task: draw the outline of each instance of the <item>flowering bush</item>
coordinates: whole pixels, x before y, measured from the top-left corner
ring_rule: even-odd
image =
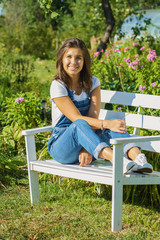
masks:
[[[12,97],[6,97],[2,104],[2,109],[0,117],[2,128],[0,134],[0,147],[2,150],[0,154],[0,156],[5,154],[9,157],[14,155],[23,153],[25,149],[24,142],[24,138],[22,138],[22,130],[35,127],[42,126],[43,124],[41,120],[40,113],[41,115],[41,102],[39,98],[35,95],[31,93],[20,93],[16,95],[12,95]],[[38,145],[41,146],[40,142]],[[0,163],[1,165],[1,160]]]
[[[6,97],[2,105],[1,119],[2,125],[3,126],[10,125],[15,123],[18,124],[18,125],[21,130],[39,126],[41,123],[40,113],[41,111],[41,101],[37,96],[32,93],[20,93],[16,95],[12,95],[12,97]]]
[[[160,83],[159,79],[160,73],[160,57],[154,49],[150,48],[150,42],[148,41],[143,43],[137,40],[136,42],[128,42],[128,45],[125,44],[119,48],[111,47],[106,50],[102,55],[101,60],[99,60],[99,52],[95,52],[92,57],[92,73],[100,79],[101,83],[101,87],[104,89],[109,89],[121,91],[134,92],[139,92],[149,94],[160,95]]]

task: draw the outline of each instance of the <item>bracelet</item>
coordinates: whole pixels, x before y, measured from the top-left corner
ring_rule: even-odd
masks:
[[[103,121],[102,119],[101,123],[101,127],[102,133],[104,132]]]

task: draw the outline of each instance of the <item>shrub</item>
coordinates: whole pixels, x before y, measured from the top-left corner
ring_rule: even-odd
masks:
[[[101,88],[106,89],[129,92],[136,92],[156,95],[160,95],[160,82],[159,78],[160,74],[160,60],[159,51],[151,48],[154,44],[147,39],[148,40],[144,42],[140,40],[133,41],[129,41],[125,43],[118,48],[113,46],[109,46],[105,52],[102,51],[101,53],[97,52],[93,53],[92,58],[92,73],[100,79],[101,83]],[[133,187],[129,186],[125,186],[124,190],[124,199],[138,202],[139,201],[147,203],[154,205],[159,205],[160,197],[160,191],[159,186],[135,186]],[[146,152],[146,155],[149,161],[151,161],[154,169],[160,171],[159,154],[155,153]],[[152,115],[159,116],[159,110],[155,110],[145,109],[140,108],[140,111],[148,115]],[[121,111],[128,111],[132,112],[138,109],[127,108],[123,107],[123,109],[118,105],[116,106],[109,106],[116,110]],[[141,135],[155,135],[160,134],[158,131],[141,130]],[[98,57],[101,55],[101,58]]]
[[[141,92],[151,94],[160,94],[159,82],[160,68],[159,69],[160,62],[160,58],[154,49],[150,49],[149,42],[142,43],[138,41],[135,42],[128,42],[128,44],[125,43],[123,47],[117,48],[111,47],[107,49],[105,53],[102,53],[102,57],[99,61],[99,52],[94,53],[93,56],[92,69],[93,75],[96,75],[101,80],[101,84],[102,88],[122,91],[133,92]]]

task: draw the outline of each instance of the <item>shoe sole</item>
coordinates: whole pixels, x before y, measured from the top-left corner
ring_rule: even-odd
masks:
[[[153,169],[149,168],[141,168],[134,171],[133,169],[133,172],[144,173],[152,173],[153,171]]]
[[[134,164],[129,167],[131,168],[125,169],[127,170],[123,173],[125,174],[129,172],[129,171],[136,165]]]

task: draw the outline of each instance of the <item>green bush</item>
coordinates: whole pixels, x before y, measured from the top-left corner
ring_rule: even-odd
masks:
[[[29,54],[36,58],[45,59],[49,58],[49,53],[52,49],[52,45],[53,37],[54,34],[51,28],[52,27],[48,28],[43,24],[39,25],[35,28],[29,29],[26,35],[26,40],[24,44],[24,54]]]
[[[142,43],[138,41],[134,42],[130,41],[119,48],[112,47],[108,47],[105,53],[100,53],[103,55],[99,61],[99,52],[93,53],[92,68],[93,75],[97,76],[101,80],[102,88],[107,89],[130,92],[141,92],[150,94],[159,95],[160,91],[160,85],[159,81],[160,71],[160,58],[155,50],[150,48],[149,42]]]
[[[34,94],[30,92],[26,93],[22,93],[16,94],[11,97],[6,97],[2,105],[3,110],[3,114],[1,117],[2,125],[5,126],[13,124],[18,124],[18,126],[22,129],[26,129],[36,127],[42,124],[41,121],[40,115],[41,109],[41,100]]]
[[[160,54],[158,46],[160,45],[156,46],[156,50],[151,48],[155,46],[152,38],[145,40],[147,41],[142,41],[142,39],[134,41],[129,41],[125,43],[119,47],[117,45],[113,46],[109,46],[106,51],[101,53],[97,52],[93,53],[92,58],[92,73],[100,79],[101,83],[101,88],[106,89],[129,92],[134,92],[147,94],[160,95],[160,78],[159,80],[160,72],[160,58],[159,54]],[[159,186],[125,186],[124,191],[124,198],[126,201],[130,199],[133,202],[137,203],[141,202],[154,205],[159,205],[160,201],[160,190]],[[158,153],[145,152],[147,157],[148,161],[152,163],[154,170],[160,171],[160,157]],[[116,110],[133,112],[138,110],[130,107],[123,107],[117,105],[113,106],[108,106]],[[159,116],[159,110],[142,109],[141,107],[140,111],[144,114],[150,115]],[[158,131],[146,130],[141,130],[141,135],[156,135],[160,134]],[[101,54],[101,58],[99,57]],[[133,129],[129,129],[129,131]]]

